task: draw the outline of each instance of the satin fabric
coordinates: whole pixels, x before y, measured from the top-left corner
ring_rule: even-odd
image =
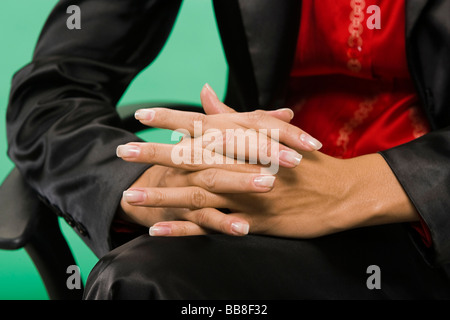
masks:
[[[67,7],[72,4],[70,0],[61,0],[56,5],[41,32],[32,61],[16,73],[12,82],[7,114],[8,154],[27,181],[47,205],[71,224],[89,247],[100,257],[122,242],[114,240],[109,228],[116,213],[121,194],[149,166],[125,163],[113,153],[117,145],[138,140],[136,136],[122,128],[117,116],[115,104],[133,78],[157,56],[169,35],[179,9],[180,1],[155,0],[141,1],[80,0],[76,3],[82,8],[83,28],[74,32],[66,29]],[[420,241],[416,243],[421,252],[433,266],[446,268],[450,262],[450,240],[448,212],[450,205],[450,170],[448,165],[450,152],[450,97],[448,89],[450,81],[449,22],[448,15],[450,2],[446,0],[407,0],[406,5],[406,47],[409,69],[433,132],[404,145],[386,150],[381,153],[428,225],[432,234],[433,246],[431,250],[422,248]],[[214,0],[215,13],[229,67],[229,83],[226,102],[239,111],[278,108],[284,104],[286,85],[295,51],[302,1],[292,0]]]
[[[350,299],[448,299],[450,292],[450,286],[442,272],[436,272],[426,264],[409,239],[404,227],[396,225],[354,230],[317,239],[301,240],[258,236],[232,237],[224,235],[172,238],[139,237],[116,249],[101,259],[89,276],[84,299]],[[404,4],[399,1],[390,7],[383,2],[382,10],[391,13],[392,22],[378,38],[369,42],[365,36],[364,49],[371,53],[364,60],[362,72],[355,73],[347,68],[347,56],[336,60],[339,50],[348,51],[344,43],[334,40],[348,38],[348,27],[338,28],[336,21],[342,18],[336,13],[349,11],[349,3],[330,1],[319,2],[303,1],[302,16],[296,59],[291,75],[290,92],[287,106],[294,106],[295,116],[292,122],[324,142],[323,152],[339,157],[346,158],[380,151],[415,139],[414,128],[409,115],[412,109],[419,112],[417,95],[407,70],[404,43]],[[352,120],[355,113],[365,101],[370,110],[366,110],[360,125],[346,145],[338,145],[340,128]],[[382,289],[370,290],[367,286],[367,268],[372,265],[382,266]],[[429,130],[423,113],[417,113],[416,121],[423,124],[422,136]],[[391,49],[391,60],[382,59],[387,48]],[[321,41],[317,41],[319,30],[323,30]],[[396,42],[396,49],[391,46],[391,42]]]
[[[42,31],[34,52],[32,61],[15,74],[12,82],[9,106],[7,114],[7,132],[10,156],[28,183],[38,194],[42,201],[58,215],[64,218],[98,256],[105,254],[116,244],[110,233],[111,222],[117,211],[122,194],[150,165],[126,163],[115,155],[116,146],[134,141],[142,141],[135,134],[124,129],[116,110],[116,104],[134,77],[153,60],[166,41],[179,9],[180,1],[145,1],[129,3],[119,1],[98,0],[77,2],[82,11],[83,24],[81,30],[69,30],[66,26],[68,1],[59,1],[50,15]]]
[[[314,239],[302,240],[250,235],[243,238],[217,234],[174,238],[141,236],[112,251],[101,259],[91,272],[86,283],[84,299],[91,300],[127,299],[140,300],[186,300],[284,299],[450,299],[450,285],[444,274],[427,265],[408,237],[407,231],[399,225],[359,229]],[[380,267],[380,289],[370,289],[367,284],[372,272],[368,268],[373,265]]]
[[[337,158],[349,158],[382,151],[404,144],[422,136],[431,130],[408,68],[405,44],[405,1],[338,1],[326,0],[318,2],[310,0],[303,0],[300,29],[297,42],[297,49],[291,74],[286,106],[294,110],[295,115],[291,123],[301,128],[323,143],[321,152]],[[428,228],[422,218],[420,223],[411,224],[421,233],[424,242],[429,248],[432,244],[431,236]],[[375,4],[379,9],[378,13],[365,10]],[[378,26],[373,26],[369,23],[377,20]]]
[[[324,144],[321,151],[333,157],[346,158],[382,151],[406,143],[427,133],[430,129],[408,70],[405,46],[405,16],[404,1],[321,1],[303,0],[301,22],[297,45],[297,50],[292,71],[288,97],[286,105],[293,108],[295,115],[291,122],[312,135]],[[366,22],[370,17],[365,9],[376,3],[380,9],[380,29],[369,29]]]

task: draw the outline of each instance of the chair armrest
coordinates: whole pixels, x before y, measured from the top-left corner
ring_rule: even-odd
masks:
[[[12,250],[24,247],[28,242],[34,233],[40,217],[40,213],[44,210],[48,210],[36,194],[26,183],[17,168],[14,168],[0,186],[0,249],[8,249]],[[150,128],[143,125],[133,117],[136,110],[143,108],[163,107],[178,110],[196,112],[204,112],[200,105],[163,102],[154,103],[132,104],[117,108],[119,115],[122,120],[124,128],[130,131],[135,132]]]
[[[42,210],[43,206],[37,195],[25,182],[17,168],[14,168],[0,186],[0,249],[7,249],[12,250],[21,248],[25,246],[34,233]]]

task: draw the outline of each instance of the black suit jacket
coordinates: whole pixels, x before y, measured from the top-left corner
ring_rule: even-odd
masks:
[[[166,40],[178,12],[180,0],[128,1],[92,0],[62,1],[56,5],[42,31],[32,61],[14,76],[7,116],[7,130],[10,156],[30,184],[47,204],[72,224],[83,239],[97,255],[101,256],[111,249],[109,226],[117,209],[122,193],[149,166],[126,163],[114,155],[117,145],[139,140],[135,135],[122,129],[115,107],[117,102],[133,78],[156,57]],[[406,6],[406,44],[408,61],[412,75],[433,131],[421,138],[407,144],[381,152],[430,229],[433,239],[433,249],[424,251],[419,240],[417,245],[431,263],[450,264],[450,122],[450,33],[450,0],[408,0]],[[283,105],[285,89],[294,54],[300,17],[301,0],[214,0],[217,21],[229,67],[229,81],[226,102],[237,110],[268,109]],[[73,3],[79,5],[82,11],[83,29],[73,33],[66,28],[66,8]]]

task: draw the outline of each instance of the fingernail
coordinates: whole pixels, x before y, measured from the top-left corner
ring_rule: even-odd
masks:
[[[138,190],[127,190],[123,192],[123,200],[129,203],[136,203],[145,201],[146,197],[146,193],[144,191]]]
[[[207,90],[211,92],[217,99],[218,97],[216,93],[207,82],[204,86]]]
[[[259,187],[265,187],[269,188],[273,187],[275,179],[275,176],[269,175],[261,175],[263,176],[258,176],[253,179],[254,184]]]
[[[116,152],[117,157],[122,157],[120,158],[128,157],[132,157],[130,158],[137,157],[138,157],[140,153],[140,147],[139,147],[135,145],[121,145],[117,147]]]
[[[293,165],[293,166],[297,166],[300,162],[302,158],[302,155],[294,151],[281,150],[279,154],[279,159],[289,163]]]
[[[300,135],[300,139],[306,147],[307,146],[308,146],[314,150],[318,150],[322,147],[322,143],[321,143],[316,139],[307,134],[303,133]]]
[[[149,235],[152,236],[163,236],[170,235],[171,232],[171,228],[168,226],[156,226],[156,225],[149,228]]]
[[[237,222],[235,222],[231,224],[231,228],[233,232],[239,235],[244,235],[248,234],[249,230],[249,225],[245,223]]]
[[[154,118],[155,114],[155,111],[150,109],[140,109],[135,112],[135,118],[138,120],[143,120],[150,121]]]
[[[294,111],[289,108],[281,108],[283,109],[279,109],[279,111],[288,111],[290,114],[290,119],[292,120],[294,116]]]

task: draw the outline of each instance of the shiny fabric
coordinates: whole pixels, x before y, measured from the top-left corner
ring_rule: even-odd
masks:
[[[73,3],[64,0],[58,2],[49,17],[36,46],[32,61],[18,72],[13,78],[7,115],[7,132],[10,156],[27,181],[45,203],[58,215],[64,218],[99,257],[111,249],[115,240],[110,237],[110,226],[119,204],[122,193],[150,166],[146,164],[126,164],[114,154],[117,146],[133,141],[141,141],[136,135],[123,129],[115,107],[119,99],[137,73],[153,60],[166,41],[179,9],[180,1],[151,1],[129,2],[102,0],[77,2],[82,11],[83,25],[81,30],[70,30],[66,27],[67,7]]]
[[[138,140],[136,136],[122,128],[114,106],[134,77],[158,55],[173,26],[181,1],[153,0],[134,1],[80,0],[76,3],[82,8],[83,28],[73,33],[66,28],[66,8],[73,3],[68,0],[61,0],[56,5],[42,30],[32,61],[17,72],[13,78],[7,113],[8,154],[27,181],[45,203],[59,215],[65,218],[97,256],[116,262],[106,274],[101,274],[102,267],[96,268],[89,282],[98,277],[107,283],[115,283],[114,275],[129,275],[132,270],[119,271],[125,262],[136,269],[134,284],[139,283],[138,273],[149,262],[139,248],[159,250],[151,245],[182,241],[177,239],[152,239],[144,237],[123,247],[118,247],[130,239],[118,239],[109,229],[116,213],[121,194],[149,166],[125,163],[113,154],[117,145]],[[405,10],[405,46],[409,70],[432,131],[410,142],[381,152],[430,229],[433,242],[432,248],[426,248],[414,237],[415,257],[418,253],[435,269],[427,269],[437,276],[441,268],[448,268],[450,264],[450,222],[448,209],[450,205],[450,100],[450,44],[450,0],[407,0]],[[229,80],[226,103],[240,111],[277,108],[284,105],[300,22],[302,0],[213,0],[214,8],[229,69]],[[386,271],[402,263],[404,248],[394,246],[398,238],[388,238],[381,250],[391,253],[386,256]],[[342,251],[364,254],[366,242],[355,236],[351,241],[362,246],[342,246]],[[416,260],[406,260],[415,271],[408,280],[419,279],[428,275],[422,268],[416,269]],[[268,256],[276,253],[265,237],[258,248]],[[157,262],[165,268],[168,252],[155,251],[154,257],[162,258]],[[189,242],[189,250],[203,252],[203,242]],[[233,250],[229,250],[231,257],[225,270],[234,270]],[[278,263],[278,269],[262,268],[258,272],[280,271],[282,263]],[[98,293],[89,297],[108,297],[107,293]],[[416,289],[425,295],[426,285]],[[164,274],[158,272],[159,280],[164,282]],[[375,235],[372,241],[380,241],[381,235]],[[141,246],[140,241],[148,241],[149,245]],[[220,244],[216,252],[225,252]],[[318,272],[324,264],[315,264]],[[343,262],[348,255],[341,252]],[[117,246],[117,251],[106,254]],[[126,290],[131,294],[133,285]],[[117,267],[118,273],[111,272]]]
[[[324,144],[321,151],[334,157],[347,158],[381,151],[406,143],[427,133],[430,129],[409,73],[406,59],[404,1],[320,1],[304,0],[296,56],[294,62],[286,105],[293,108],[295,115],[291,122],[311,134]],[[372,4],[378,4],[383,23],[380,29],[369,29],[365,23],[369,16],[365,10]]]
[[[406,231],[401,225],[354,230],[311,240],[298,240],[256,236],[236,237],[217,234],[213,235],[173,238],[141,236],[112,251],[101,259],[91,272],[87,280],[84,296],[87,300],[103,300],[110,299],[163,300],[170,299],[185,300],[204,299],[208,300],[257,299],[355,299],[450,299],[450,286],[444,275],[427,265],[408,238]],[[367,282],[372,273],[367,268],[373,264],[380,268],[380,289],[368,289]]]
[[[291,123],[301,128],[323,143],[321,152],[337,158],[349,158],[381,151],[409,142],[422,136],[431,130],[408,69],[405,45],[405,1],[338,1],[326,0],[318,2],[311,0],[303,0],[301,21],[299,34],[286,105],[294,110],[295,115]],[[365,10],[372,5],[378,5],[380,28],[370,29],[366,23],[371,17]],[[411,225],[419,231],[426,246],[432,246],[431,236],[426,223],[422,221]],[[390,18],[384,18],[387,12]]]
[[[112,251],[97,264],[89,277],[85,294],[86,299],[418,299],[447,299],[450,292],[449,284],[442,272],[437,272],[424,263],[422,258],[408,240],[409,234],[400,226],[382,227],[356,230],[311,240],[297,240],[255,236],[240,238],[218,235],[170,239],[142,236]],[[387,149],[408,142],[425,134],[430,130],[424,115],[419,107],[419,100],[407,69],[404,42],[404,3],[381,1],[382,11],[391,13],[391,18],[379,36],[364,36],[364,49],[370,52],[361,57],[361,69],[356,70],[348,68],[348,54],[339,54],[347,51],[348,26],[340,27],[343,12],[346,19],[350,6],[348,1],[323,1],[319,3],[304,0],[296,58],[294,63],[286,106],[293,107],[295,114],[292,123],[307,131],[325,144],[322,151],[336,157],[347,158]],[[383,268],[382,290],[369,290],[365,284],[368,276],[363,272],[370,265],[370,260]],[[423,237],[430,246],[427,232]],[[353,131],[344,130],[351,123]],[[384,59],[387,51],[391,60]],[[341,138],[347,132],[346,139]]]

